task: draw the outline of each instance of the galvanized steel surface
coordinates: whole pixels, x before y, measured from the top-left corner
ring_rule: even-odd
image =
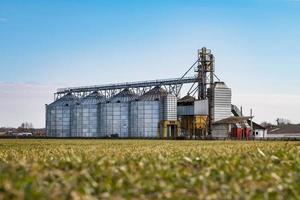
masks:
[[[129,118],[130,102],[138,98],[138,96],[131,91],[127,89],[125,89],[111,98],[109,102],[103,103],[100,104],[100,136],[102,137],[115,135],[119,137],[129,137]]]
[[[102,96],[95,92],[87,96],[80,99],[71,94],[65,96],[46,107],[47,113],[47,132],[48,136],[63,137],[103,137],[115,135],[119,137],[130,137],[153,138],[158,136],[159,121],[164,120],[177,120],[177,97],[169,94],[164,90],[159,87],[156,87],[151,90],[140,97],[140,98],[130,90],[126,89],[107,100]]]
[[[72,111],[74,107],[74,106],[78,99],[73,95],[69,93],[51,104],[46,106],[46,126],[47,136],[51,137],[70,137],[71,135],[71,123]]]
[[[153,138],[158,136],[157,134],[158,130],[159,122],[162,118],[160,114],[161,101],[160,103],[161,98],[167,95],[167,91],[166,91],[160,87],[155,87],[143,95],[136,101],[131,102],[130,123],[130,136],[140,138]]]
[[[193,116],[194,114],[194,105],[190,105],[186,106],[178,106],[177,109],[177,115],[180,116]]]
[[[197,100],[193,102],[193,105],[181,105],[177,106],[177,115],[180,116],[191,116],[196,115],[207,116],[208,114],[208,100]]]
[[[194,115],[199,115],[203,116],[208,115],[208,100],[198,100],[194,102]]]
[[[218,120],[224,119],[231,116],[231,89],[227,87],[225,83],[223,82],[217,82],[215,83],[214,92],[214,96],[213,103],[214,101],[213,117],[214,121],[220,121]]]
[[[116,135],[119,137],[128,137],[129,133],[129,103],[123,103],[108,103],[100,104],[100,136],[103,137],[109,136]]]
[[[155,87],[149,91],[147,92],[139,98],[139,100],[146,101],[151,101],[162,100],[160,99],[168,94],[167,91],[158,86],[156,87]]]
[[[96,137],[100,136],[99,132],[98,121],[99,116],[98,115],[98,104],[102,102],[105,102],[105,97],[100,95],[96,92],[93,93],[83,98],[80,102],[75,104],[72,114],[72,136],[77,137]]]
[[[157,137],[158,127],[160,119],[160,102],[158,101],[133,101],[131,104],[130,121],[131,125],[130,132],[130,137],[144,138],[152,138]]]
[[[177,97],[170,94],[168,94],[162,98],[162,105],[160,110],[162,115],[162,119],[165,120],[177,120]]]
[[[131,102],[131,110],[130,114],[131,126],[130,130],[131,137],[150,138],[158,137],[159,122],[165,118],[172,118],[175,111],[175,115],[177,119],[177,98],[172,95],[168,95],[167,91],[159,87],[155,87],[140,97],[138,101]],[[173,113],[166,113],[167,111]],[[166,106],[166,109],[163,107]]]
[[[128,89],[124,89],[124,90],[112,97],[109,101],[110,102],[114,103],[125,102],[129,102],[134,100],[138,98],[138,97],[135,93]]]

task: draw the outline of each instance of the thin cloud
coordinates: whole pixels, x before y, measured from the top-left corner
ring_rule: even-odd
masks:
[[[4,82],[0,82],[0,127],[4,126],[7,127],[18,127],[21,123],[25,121],[32,122],[34,126],[38,128],[45,127],[45,104],[53,102],[53,94],[60,85],[42,84],[22,83],[18,83],[10,82],[12,83]]]
[[[7,20],[8,19],[4,17],[0,17],[0,22],[6,22]]]

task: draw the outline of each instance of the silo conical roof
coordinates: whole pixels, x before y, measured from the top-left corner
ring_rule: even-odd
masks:
[[[168,93],[167,91],[163,89],[159,86],[157,86],[155,87],[144,94],[139,98],[139,100],[148,101],[160,100],[162,96],[166,96]]]
[[[222,88],[226,89],[229,87],[224,83],[226,82],[215,82],[214,87],[216,88],[220,88],[221,89]]]
[[[105,102],[105,97],[98,92],[96,92],[96,91],[92,93],[83,98],[81,102],[83,104],[96,104],[100,103]]]
[[[110,102],[116,103],[117,102],[126,102],[134,100],[138,98],[138,96],[133,92],[127,88],[123,90],[122,91],[115,95],[111,98]]]
[[[67,94],[60,98],[55,101],[48,106],[53,106],[66,105],[72,103],[73,103],[77,100],[79,99],[71,93],[67,93]]]

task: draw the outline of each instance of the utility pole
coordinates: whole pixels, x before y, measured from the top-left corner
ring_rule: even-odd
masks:
[[[251,134],[253,134],[253,118],[252,114],[253,116],[252,111],[252,107],[250,110],[251,122],[250,120],[251,124],[250,123],[251,127]],[[254,136],[255,138],[255,135]]]

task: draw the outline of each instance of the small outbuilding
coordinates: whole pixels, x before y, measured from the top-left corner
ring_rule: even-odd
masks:
[[[227,118],[217,121],[213,124],[212,131],[212,137],[215,138],[224,138],[243,139],[249,139],[251,134],[251,128],[248,124],[247,121],[252,117],[244,117],[232,116]]]
[[[268,133],[266,134],[268,138],[299,138],[300,140],[300,124],[286,124],[288,125],[283,125],[271,127],[268,131]]]
[[[256,138],[263,138],[267,137],[267,128],[264,127],[252,121],[252,125],[253,129],[251,137]],[[249,126],[251,126],[251,122],[250,120],[246,121],[248,122]]]

